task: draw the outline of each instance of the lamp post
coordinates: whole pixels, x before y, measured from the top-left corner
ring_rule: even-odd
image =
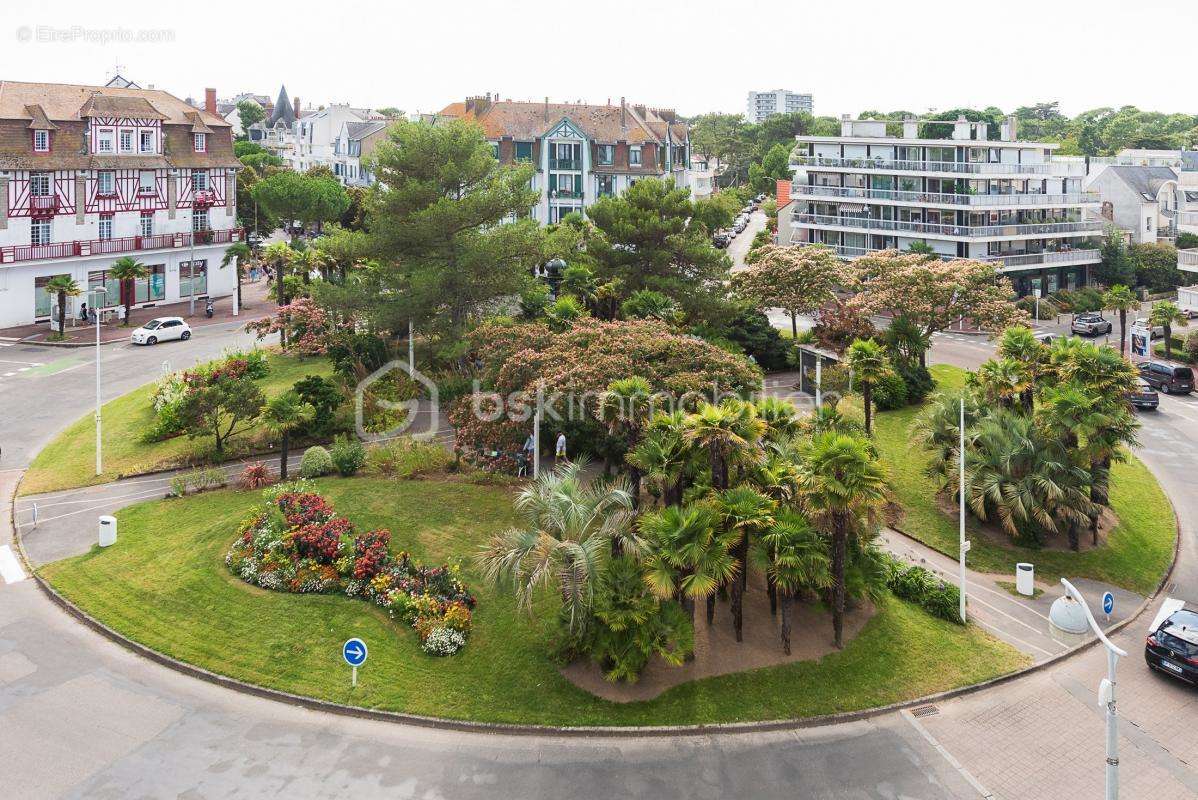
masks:
[[[966,498],[965,475],[965,413],[964,398],[962,397],[960,404],[959,429],[959,566],[960,578],[959,611],[960,617],[963,624],[967,622],[966,609],[966,555],[970,548],[970,544],[965,537],[965,514]]]
[[[195,223],[195,210],[193,204],[192,215],[192,231],[190,241],[189,282],[189,316],[195,316],[195,288],[194,284],[195,262],[195,240],[196,236]]]
[[[101,338],[101,313],[93,297],[93,309],[96,319],[95,379],[95,473],[98,477],[102,472],[102,445],[101,396],[101,354],[100,350]],[[107,291],[106,287],[97,287],[93,290],[96,295],[106,295]]]
[[[1107,649],[1108,661],[1108,676],[1101,681],[1099,688],[1099,705],[1105,708],[1106,726],[1106,800],[1118,800],[1119,793],[1118,772],[1119,761],[1118,754],[1118,729],[1115,692],[1116,682],[1116,669],[1118,658],[1128,654],[1109,640],[1096,621],[1081,593],[1066,579],[1062,577],[1061,582],[1069,596],[1081,606],[1092,630]]]

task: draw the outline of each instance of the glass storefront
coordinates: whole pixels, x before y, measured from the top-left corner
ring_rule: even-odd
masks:
[[[191,262],[180,262],[179,269],[179,299],[185,299],[193,296],[200,296],[206,294],[207,290],[206,278],[207,274],[206,260],[200,260],[194,261],[194,271]]]

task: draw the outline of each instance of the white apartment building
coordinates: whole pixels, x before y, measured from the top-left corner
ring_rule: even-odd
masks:
[[[951,131],[949,138],[920,138],[920,122],[888,123],[902,129],[889,131],[887,122],[844,118],[840,137],[799,136],[789,217],[779,221],[792,227],[780,240],[831,245],[846,259],[885,249],[908,250],[914,242],[926,243],[943,259],[970,258],[997,262],[1022,296],[1038,288],[1045,293],[1082,286],[1088,281],[1088,268],[1100,261],[1098,239],[1103,233],[1103,223],[1096,219],[1099,199],[1081,188],[1086,171],[1085,160],[1053,156],[1055,144],[1018,141],[1013,117],[1004,122],[998,139],[989,139],[986,124],[959,119],[947,123]]]
[[[502,164],[529,163],[536,167],[531,185],[541,196],[530,214],[541,223],[556,223],[572,212],[582,212],[600,197],[621,195],[631,185],[645,177],[659,178],[689,188],[689,129],[672,111],[631,104],[621,98],[620,105],[553,104],[492,99],[489,95],[451,104],[437,115],[438,120],[467,119],[479,125],[492,145],[494,155]]]
[[[347,124],[382,121],[382,116],[367,109],[354,108],[346,104],[332,104],[304,114],[295,121],[292,148],[283,150],[280,154],[291,169],[302,172],[316,166],[324,166],[333,171],[338,160],[337,143]]]
[[[805,112],[809,114],[813,114],[813,96],[809,94],[797,93],[782,89],[764,91],[749,91],[747,100],[746,115],[750,122],[756,124],[773,115],[786,113]]]
[[[85,293],[69,300],[68,316],[76,314],[83,301],[93,308],[119,306],[129,288],[133,306],[151,306],[195,297],[232,295],[236,286],[236,266],[219,267],[228,245],[242,238],[235,217],[237,159],[233,155],[229,124],[216,113],[215,90],[209,90],[202,111],[161,90],[0,81],[0,328],[49,320],[54,301],[44,288],[54,276],[70,275]],[[116,282],[107,272],[114,260],[128,254],[147,266],[150,274],[129,287]]]

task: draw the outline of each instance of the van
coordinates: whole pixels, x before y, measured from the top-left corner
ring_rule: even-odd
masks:
[[[1184,366],[1176,366],[1161,362],[1150,361],[1139,364],[1140,375],[1149,385],[1166,394],[1187,394],[1192,392],[1194,388],[1194,378],[1192,368]]]

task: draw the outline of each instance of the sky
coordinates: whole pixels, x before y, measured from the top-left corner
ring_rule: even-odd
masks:
[[[244,91],[276,96],[282,83],[308,106],[336,102],[428,112],[471,95],[496,94],[505,99],[618,103],[621,98],[690,115],[709,111],[744,112],[747,91],[782,88],[814,94],[816,114],[837,116],[869,109],[922,111],[963,106],[1004,108],[1056,100],[1066,114],[1106,105],[1198,114],[1198,98],[1186,42],[1198,25],[1198,0],[860,0],[855,3],[814,3],[801,0],[648,0],[550,4],[526,0],[430,2],[339,0],[335,3],[179,2],[117,4],[59,0],[47,6],[8,3],[0,23],[0,79],[102,85],[117,69],[130,80],[198,99],[210,85],[222,99]]]

